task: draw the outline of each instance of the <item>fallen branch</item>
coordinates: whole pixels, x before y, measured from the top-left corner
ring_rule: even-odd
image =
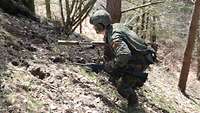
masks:
[[[160,3],[164,3],[164,1],[157,1],[159,2],[155,2],[149,3],[139,6],[125,10],[120,13],[124,13],[134,10],[145,7],[152,5],[155,5]]]

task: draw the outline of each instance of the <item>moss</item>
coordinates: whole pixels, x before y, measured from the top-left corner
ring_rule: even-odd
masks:
[[[85,77],[89,77],[89,79],[93,80],[97,80],[96,74],[97,75],[96,73],[91,71],[89,68],[85,67],[79,67],[80,69],[80,74],[85,75],[87,76]]]
[[[31,113],[35,113],[33,112],[39,111],[40,107],[41,109],[44,104],[42,101],[37,100],[30,96],[28,97],[27,106],[27,110]]]

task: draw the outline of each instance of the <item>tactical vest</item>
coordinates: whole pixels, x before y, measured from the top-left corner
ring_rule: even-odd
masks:
[[[111,43],[113,36],[113,35],[117,34],[121,36],[120,37],[128,46],[131,51],[132,55],[131,59],[130,57],[130,62],[133,62],[135,64],[142,64],[147,65],[152,64],[154,63],[156,59],[156,55],[155,51],[150,45],[146,44],[144,40],[138,37],[135,32],[132,31],[127,27],[122,24],[118,23],[114,24],[113,25],[109,30],[108,33],[108,43]]]

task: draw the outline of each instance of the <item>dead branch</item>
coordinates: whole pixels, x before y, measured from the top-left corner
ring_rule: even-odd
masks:
[[[145,7],[152,5],[161,4],[159,3],[164,3],[164,1],[157,1],[159,2],[154,2],[145,4],[140,6],[134,7],[123,11],[120,13],[124,13],[134,10]]]

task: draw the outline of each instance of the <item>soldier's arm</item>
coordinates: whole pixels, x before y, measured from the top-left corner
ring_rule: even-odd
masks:
[[[114,69],[121,68],[125,67],[128,62],[130,57],[131,57],[131,53],[130,49],[129,49],[127,44],[123,41],[120,35],[114,34],[112,39],[111,44],[113,50],[116,57],[115,56],[113,67]]]

